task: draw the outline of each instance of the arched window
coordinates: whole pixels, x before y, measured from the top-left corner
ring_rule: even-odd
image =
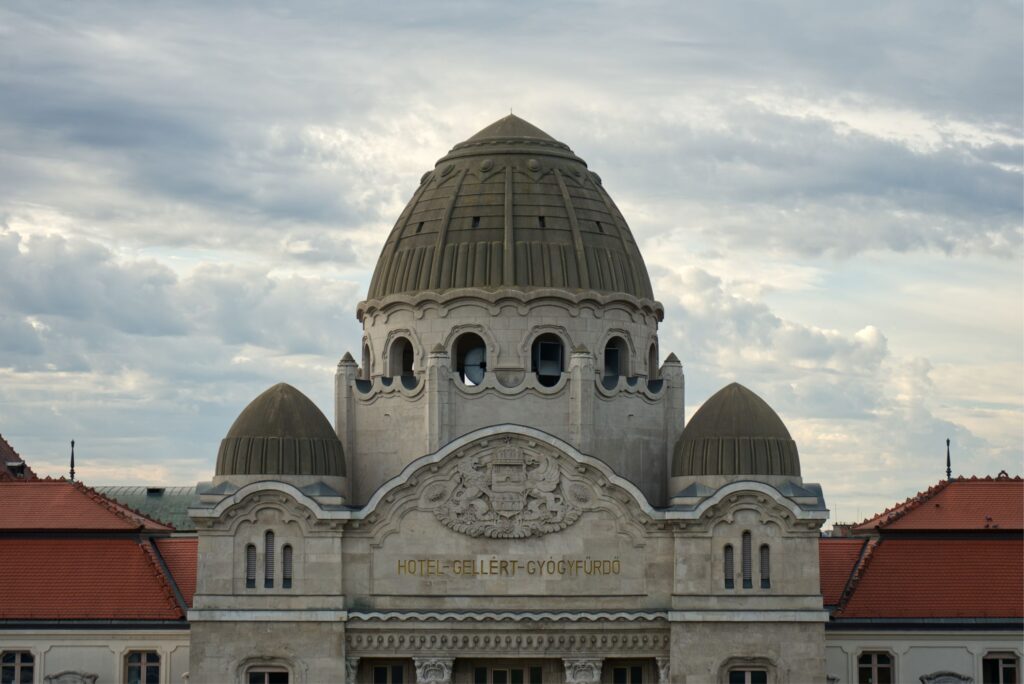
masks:
[[[558,336],[550,333],[539,335],[534,341],[532,347],[532,369],[536,374],[539,381],[543,386],[549,387],[557,384],[563,370],[564,357],[562,341]]]
[[[752,549],[751,534],[748,530],[742,533],[742,585],[744,589],[752,588],[752,557],[751,559]]]
[[[733,546],[731,544],[727,544],[724,548],[723,566],[724,572],[724,587],[727,589],[734,589],[734,579],[735,575]]]
[[[465,333],[457,338],[454,347],[455,366],[460,378],[465,385],[474,386],[482,382],[486,369],[487,350],[485,341],[478,335],[474,333]]]
[[[414,351],[411,342],[407,339],[403,337],[398,337],[392,343],[388,354],[389,372],[390,377],[411,376],[415,373],[413,371],[414,361]]]
[[[246,588],[255,588],[256,584],[256,564],[257,562],[255,545],[250,544],[246,546],[245,555],[245,568]]]
[[[264,588],[272,588],[274,585],[274,533],[268,530],[265,535],[265,569]]]
[[[658,359],[659,359],[657,343],[653,341],[648,350],[648,376],[649,380],[654,380],[659,378],[659,368]]]
[[[604,349],[603,366],[603,376],[606,385],[616,380],[620,376],[628,375],[628,347],[624,339],[616,336],[609,339]]]
[[[293,553],[292,546],[287,544],[282,547],[282,587],[287,589],[292,587],[293,561]]]
[[[366,380],[371,380],[371,361],[369,345],[364,343],[362,349],[362,354],[360,372],[361,379]]]
[[[761,588],[770,588],[771,584],[770,579],[770,550],[767,544],[760,545],[760,584]]]

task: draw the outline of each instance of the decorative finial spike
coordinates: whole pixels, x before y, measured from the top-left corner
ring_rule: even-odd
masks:
[[[951,469],[950,446],[951,439],[947,438],[946,441],[947,450],[946,459],[946,474],[947,480],[952,480]]]
[[[70,479],[73,483],[75,479],[75,462],[74,451],[75,441],[71,439],[70,445],[71,445],[70,468]]]

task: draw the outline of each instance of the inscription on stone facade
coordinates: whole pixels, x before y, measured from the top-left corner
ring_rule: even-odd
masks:
[[[397,576],[436,577],[452,576],[457,577],[514,577],[518,576],[569,577],[616,575],[621,574],[621,561],[617,558],[578,558],[519,559],[492,557],[488,559],[409,558],[397,560]]]

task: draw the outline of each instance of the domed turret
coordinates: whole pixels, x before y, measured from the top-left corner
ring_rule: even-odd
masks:
[[[800,477],[800,468],[796,444],[779,416],[761,397],[738,383],[731,383],[706,401],[688,423],[675,445],[671,476],[691,478],[711,476]]]
[[[346,473],[343,447],[329,421],[311,400],[294,387],[280,382],[259,395],[241,412],[222,441],[217,455],[216,476],[264,476],[268,475],[287,476],[343,477]]]
[[[458,144],[427,173],[389,236],[376,267],[368,293],[368,301],[396,294],[459,288],[551,288],[624,294],[649,300],[653,298],[650,280],[638,247],[623,217],[597,177],[571,149],[531,124],[511,114]]]

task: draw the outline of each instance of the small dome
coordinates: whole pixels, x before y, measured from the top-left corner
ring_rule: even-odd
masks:
[[[673,456],[672,476],[737,475],[788,476],[800,477],[800,470],[797,446],[778,414],[758,395],[738,383],[732,383],[719,391],[705,402],[688,423],[676,443]]]
[[[387,238],[373,275],[367,299],[380,299],[391,295],[464,288],[545,288],[625,294],[642,299],[653,299],[651,284],[643,258],[628,225],[597,176],[565,145],[530,123],[510,113],[455,147],[422,177],[422,181]]]
[[[343,447],[329,421],[314,403],[296,388],[279,382],[254,399],[240,414],[220,444],[215,475],[284,475],[345,476],[345,465]]]

